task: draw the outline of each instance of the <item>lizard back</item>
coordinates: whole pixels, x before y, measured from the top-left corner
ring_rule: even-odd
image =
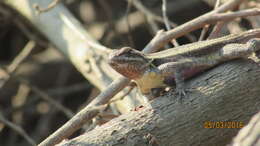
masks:
[[[250,39],[256,37],[260,37],[260,29],[256,29],[254,30],[250,30],[240,34],[233,34],[218,38],[210,40],[202,41],[188,44],[184,45],[158,52],[149,54],[146,54],[146,57],[152,59],[157,59],[170,57],[185,56],[189,56],[192,54],[194,57],[203,55],[208,54],[212,52],[214,52],[225,45],[231,43],[238,43],[236,42],[244,43],[248,41]]]

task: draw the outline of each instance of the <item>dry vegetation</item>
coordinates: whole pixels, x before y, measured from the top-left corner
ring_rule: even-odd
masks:
[[[142,99],[138,91],[134,88],[129,94],[129,80],[119,75],[109,67],[106,60],[110,51],[125,46],[130,46],[148,53],[157,51],[161,49],[197,41],[215,38],[231,33],[238,33],[246,30],[260,28],[260,5],[259,1],[235,0],[230,0],[226,2],[205,0],[54,0],[1,0],[0,6],[0,146],[17,146],[38,145],[45,146],[57,144],[64,145],[136,145],[226,145],[232,143],[232,139],[240,129],[210,129],[203,128],[202,121],[239,121],[246,125],[254,114],[260,111],[260,82],[259,69],[256,65],[241,61],[232,62],[219,67],[189,82],[189,84],[199,87],[207,87],[203,95],[194,93],[183,103],[177,103],[165,97],[173,96],[171,93],[153,100],[150,107],[142,107]],[[259,144],[260,115],[258,113],[249,125],[253,131],[240,131],[233,144],[243,144],[247,146]],[[223,83],[222,87],[216,86],[214,82]],[[203,114],[208,113],[207,117]],[[236,94],[231,93],[233,90]]]

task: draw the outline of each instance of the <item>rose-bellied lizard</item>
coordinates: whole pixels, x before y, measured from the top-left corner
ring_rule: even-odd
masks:
[[[241,58],[246,58],[254,52],[260,50],[260,29],[255,29],[240,34],[232,35],[210,40],[197,42],[158,52],[157,53],[145,54],[129,47],[125,47],[110,54],[109,61],[110,66],[115,70],[124,76],[135,81],[139,88],[142,94],[147,95],[153,95],[153,89],[157,89],[164,88],[168,86],[176,85],[176,92],[182,95],[183,93],[185,96],[185,91],[184,80],[194,76],[197,74],[217,65],[234,59]]]

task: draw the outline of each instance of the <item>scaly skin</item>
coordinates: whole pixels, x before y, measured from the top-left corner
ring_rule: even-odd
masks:
[[[260,37],[260,29],[252,31],[248,31],[238,35],[230,35],[220,38],[212,40],[199,42],[181,46],[176,48],[170,49],[156,53],[148,54],[144,54],[141,52],[128,47],[121,48],[121,49],[110,54],[109,61],[110,66],[121,74],[130,79],[134,80],[137,84],[141,92],[146,95],[151,93],[153,89],[159,88],[163,88],[170,85],[176,85],[176,92],[181,94],[185,94],[184,81],[186,79],[195,76],[195,75],[224,62],[235,59],[247,57],[254,52],[260,50],[260,39],[250,39],[256,37]]]

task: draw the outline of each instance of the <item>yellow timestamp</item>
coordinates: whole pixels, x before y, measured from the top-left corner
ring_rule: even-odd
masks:
[[[203,126],[205,127],[203,128],[243,128],[244,124],[243,122],[235,121],[206,121]]]

